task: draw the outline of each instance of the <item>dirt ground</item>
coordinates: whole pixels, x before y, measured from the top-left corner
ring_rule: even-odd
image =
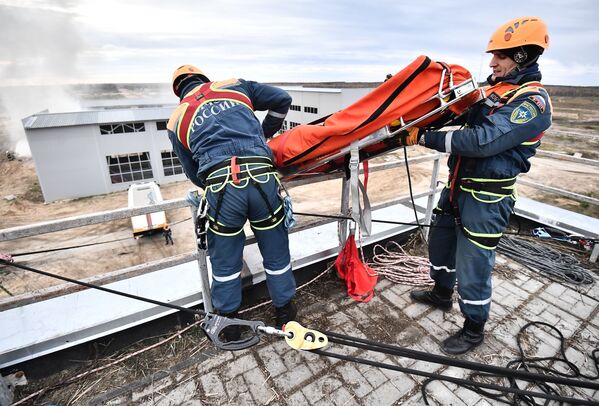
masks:
[[[82,248],[39,254],[16,256],[20,263],[73,278],[81,279],[173,255],[193,251],[194,243],[189,209],[167,211],[167,219],[172,225],[175,245],[166,246],[160,234],[135,240],[132,235],[129,219],[0,243],[0,253],[16,254],[53,248],[112,241],[108,243]],[[111,194],[44,204],[32,160],[8,160],[3,156],[0,161],[0,229],[119,208],[127,207],[127,191]],[[572,154],[577,152],[588,158],[599,159],[599,102],[595,99],[582,102],[574,97],[554,101],[554,124],[543,140],[542,149]],[[538,157],[532,159],[532,170],[525,176],[528,180],[597,198],[599,194],[599,167]],[[340,203],[341,180],[335,180],[322,183],[297,187],[290,189],[296,211],[326,214],[338,214]],[[368,187],[369,195],[373,205],[409,194],[405,168],[401,168],[370,174]],[[35,291],[61,282],[50,278],[17,270],[0,267],[0,298]],[[599,207],[545,194],[529,187],[519,186],[520,195],[542,201],[599,218]],[[432,162],[409,166],[414,193],[425,191],[429,187]],[[193,185],[188,181],[162,185],[161,189],[164,199],[183,198]],[[377,159],[373,163],[396,159],[403,160],[403,153],[399,151]],[[410,156],[428,152],[422,146],[409,149]],[[448,174],[444,162],[439,179],[444,180]],[[317,221],[317,218],[299,218],[300,222]]]

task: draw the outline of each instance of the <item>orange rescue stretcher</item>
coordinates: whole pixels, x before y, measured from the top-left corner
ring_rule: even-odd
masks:
[[[316,175],[342,169],[346,166],[351,144],[358,144],[360,161],[365,160],[400,147],[398,133],[413,126],[429,129],[437,129],[450,124],[481,97],[477,83],[466,69],[458,65],[436,62],[425,56],[420,56],[416,60],[358,101],[342,110],[309,124],[299,125],[270,140],[269,145],[273,152],[276,164],[283,177],[288,180],[302,176]],[[397,120],[400,122],[400,128],[392,132],[388,131],[387,125]]]

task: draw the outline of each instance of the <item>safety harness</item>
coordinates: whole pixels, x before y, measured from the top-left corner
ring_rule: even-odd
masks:
[[[205,187],[218,195],[214,217],[207,215],[208,224],[211,231],[222,236],[233,236],[241,232],[244,227],[229,227],[218,222],[219,216],[227,185],[239,188],[244,188],[250,183],[256,188],[263,199],[269,211],[269,216],[264,219],[250,222],[252,229],[261,231],[271,229],[279,225],[285,218],[286,214],[282,202],[275,209],[271,204],[261,184],[267,182],[270,176],[274,176],[281,187],[277,172],[271,160],[266,157],[239,157],[235,156],[221,162],[213,167],[211,172],[206,179]],[[266,180],[258,180],[259,176],[267,176]]]
[[[447,212],[437,207],[432,211],[436,214],[453,214],[456,224],[470,241],[481,248],[491,250],[495,249],[502,237],[502,233],[479,233],[469,230],[463,225],[457,200],[457,195],[459,191],[471,193],[474,199],[487,204],[497,203],[507,197],[517,198],[516,183],[517,177],[505,179],[463,178],[459,175],[462,157],[458,154],[456,165],[450,172],[447,186],[450,190],[449,197],[451,212]],[[508,83],[501,83],[485,89],[486,98],[481,102],[492,109],[490,114],[493,114],[496,110],[509,103],[523,93],[534,91],[541,92],[547,92],[539,82],[528,82],[522,85],[516,85]],[[527,146],[531,146],[539,142],[545,133],[542,133],[521,144]],[[481,194],[491,198],[495,196],[495,200],[485,200],[478,198],[476,194]]]
[[[267,230],[278,226],[286,216],[292,218],[289,195],[279,181],[278,174],[271,160],[266,157],[239,157],[235,156],[213,166],[205,182],[205,187],[218,194],[214,218],[208,214],[208,208],[205,193],[202,198],[201,207],[202,216],[198,218],[198,235],[203,237],[201,244],[205,245],[206,221],[210,230],[217,234],[225,236],[232,236],[241,232],[244,227],[228,227],[218,222],[220,212],[227,184],[243,189],[250,183],[255,186],[265,202],[270,214],[267,218],[256,221],[250,221],[251,227],[255,230]],[[239,83],[237,79],[230,79],[225,81],[204,83],[196,87],[186,94],[169,122],[169,129],[172,121],[177,120],[175,132],[179,141],[187,150],[191,150],[190,145],[190,140],[193,124],[199,114],[203,114],[202,107],[209,103],[213,103],[209,109],[228,108],[233,104],[240,104],[253,111],[253,105],[249,97],[241,92],[228,88]],[[260,184],[268,181],[274,175],[280,186],[288,195],[282,200],[288,204],[280,204],[276,209],[272,207],[266,194]],[[266,180],[261,181],[256,178],[266,175]],[[219,106],[218,101],[224,104]]]

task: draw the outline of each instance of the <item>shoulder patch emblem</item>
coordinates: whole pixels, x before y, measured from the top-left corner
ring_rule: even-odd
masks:
[[[546,106],[545,100],[540,96],[538,95],[532,95],[534,96],[529,96],[529,98],[539,109],[541,113],[544,113]]]
[[[513,111],[510,118],[510,122],[517,124],[523,124],[529,122],[537,116],[537,112],[535,107],[530,103],[528,101],[524,101],[516,108]]]

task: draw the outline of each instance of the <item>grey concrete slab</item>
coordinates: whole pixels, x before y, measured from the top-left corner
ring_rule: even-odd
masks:
[[[126,396],[106,400],[105,404],[123,404],[146,404],[151,400],[157,404],[178,404],[309,405],[364,405],[423,404],[420,388],[426,377],[335,359],[292,349],[282,340],[269,337],[253,348],[235,353],[211,350],[209,358],[188,367],[191,377],[185,378],[186,369],[182,369]],[[472,353],[460,358],[504,367],[508,361],[517,357],[516,336],[522,327],[531,321],[544,321],[559,328],[566,338],[566,354],[585,374],[594,374],[590,352],[599,345],[599,289],[582,290],[562,285],[530,272],[526,272],[517,278],[503,272],[494,276],[494,297],[485,342]],[[377,286],[375,299],[367,303],[361,303],[347,298],[342,282],[331,277],[329,283],[338,285],[324,297],[309,296],[311,303],[300,303],[299,320],[309,320],[307,327],[315,327],[440,355],[439,342],[460,328],[462,317],[457,305],[447,313],[410,302],[409,293],[414,287],[382,281]],[[337,353],[362,357],[373,361],[466,379],[472,375],[469,370],[330,344],[327,350]],[[468,390],[443,381],[433,381],[426,389],[431,404],[481,406],[497,404]],[[552,356],[559,352],[559,341],[550,330],[540,330],[525,339],[527,355]],[[583,398],[597,397],[596,390],[573,389],[562,392]]]

